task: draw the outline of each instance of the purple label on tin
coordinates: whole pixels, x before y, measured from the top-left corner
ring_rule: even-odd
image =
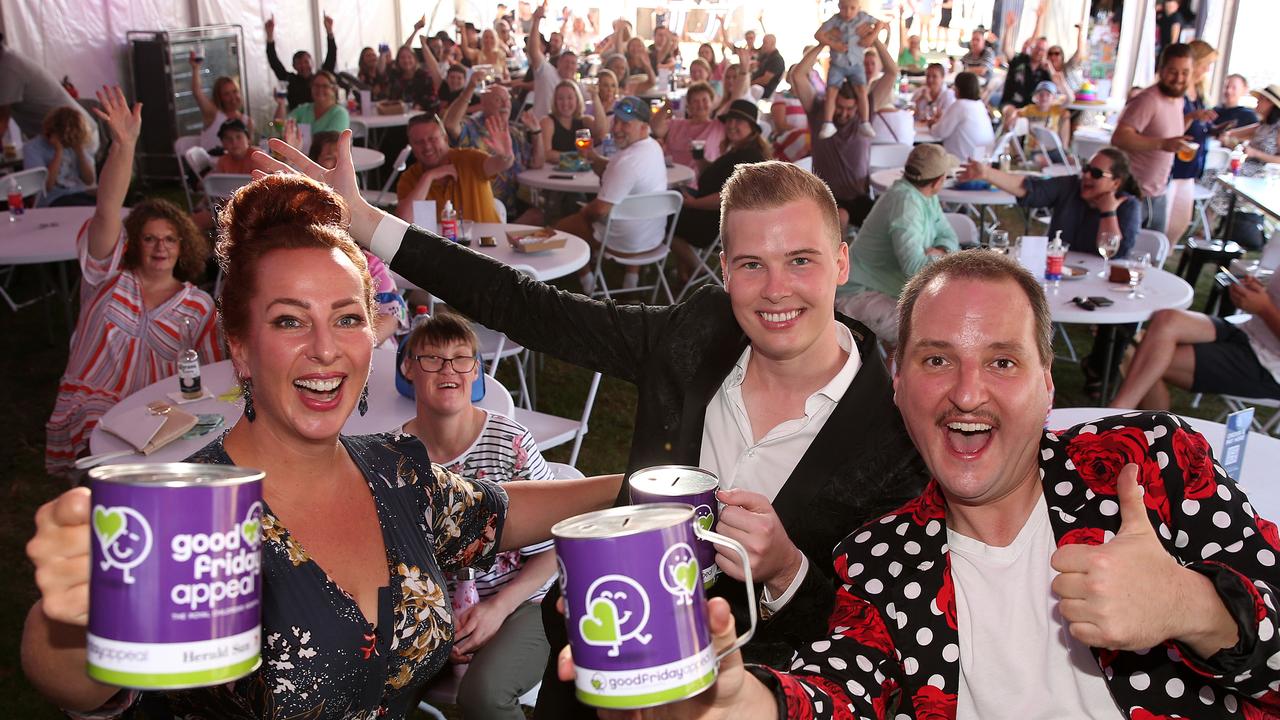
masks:
[[[97,482],[93,486],[92,533],[92,574],[89,631],[92,636],[116,641],[157,644],[205,641],[250,632],[260,625],[261,501],[260,482],[235,485],[170,487]]]
[[[655,668],[698,656],[709,644],[699,566],[694,547],[691,527],[687,524],[613,538],[555,539],[575,666],[610,672]]]
[[[714,489],[686,494],[670,494],[664,495],[648,493],[633,486],[630,492],[632,504],[645,504],[674,502],[688,504],[694,508],[694,524],[706,531],[714,530],[718,517],[718,503]],[[718,568],[715,563],[716,551],[715,546],[708,541],[696,538],[693,542],[698,563],[702,571],[703,582],[709,587],[714,581],[718,573]]]

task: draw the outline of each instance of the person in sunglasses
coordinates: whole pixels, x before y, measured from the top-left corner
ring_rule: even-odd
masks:
[[[479,341],[470,323],[460,315],[439,311],[417,322],[408,339],[401,370],[413,384],[417,414],[401,430],[418,438],[441,466],[462,476],[500,483],[517,480],[549,480],[555,477],[527,428],[507,417],[473,406],[471,399],[472,386],[484,370],[477,358]],[[543,630],[539,606],[557,569],[551,540],[497,554],[491,569],[478,572],[475,580],[479,602],[459,612],[456,621],[456,641],[450,652],[450,663],[468,665],[458,685],[457,701],[466,717],[501,718],[523,717],[518,699],[541,681],[550,648]],[[451,597],[455,596],[455,577],[446,572]]]
[[[1098,237],[1109,234],[1120,234],[1123,238],[1116,258],[1124,258],[1132,246],[1141,227],[1140,191],[1130,172],[1129,160],[1124,152],[1114,147],[1105,147],[1097,152],[1082,169],[1081,175],[1041,178],[1003,172],[980,162],[969,161],[961,171],[960,180],[984,180],[1017,197],[1020,205],[1029,208],[1051,208],[1052,218],[1048,233],[1052,238],[1058,230],[1072,250],[1093,254],[1097,252]]]

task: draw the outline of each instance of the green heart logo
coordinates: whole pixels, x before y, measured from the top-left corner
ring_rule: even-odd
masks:
[[[679,587],[687,594],[693,594],[699,578],[699,570],[696,558],[692,558],[687,561],[678,563],[674,567],[672,571]]]
[[[252,547],[257,547],[260,541],[260,532],[261,524],[259,519],[245,521],[242,525],[242,534],[246,542]]]
[[[620,630],[617,609],[613,602],[606,598],[598,598],[590,602],[588,615],[580,618],[580,633],[585,642],[594,645],[617,645],[620,641]]]
[[[598,691],[603,689],[604,685],[603,679],[598,676],[591,678],[591,683],[592,687]]]
[[[109,548],[116,538],[125,531],[126,519],[123,512],[118,509],[108,509],[101,506],[95,506],[93,516],[93,526],[102,548]]]
[[[714,517],[709,514],[705,515],[699,516],[695,519],[695,525],[703,531],[706,532],[711,530],[714,522]]]

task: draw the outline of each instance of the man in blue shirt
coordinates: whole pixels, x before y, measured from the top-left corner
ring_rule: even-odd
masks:
[[[1226,77],[1222,95],[1222,104],[1213,109],[1217,117],[1213,122],[1213,135],[1232,129],[1244,127],[1258,122],[1258,117],[1252,109],[1239,105],[1239,99],[1249,94],[1249,86],[1245,77],[1239,74],[1232,74]]]

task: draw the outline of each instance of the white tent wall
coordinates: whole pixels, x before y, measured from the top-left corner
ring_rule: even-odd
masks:
[[[44,0],[38,3],[27,0],[0,0],[0,12],[9,48],[49,69],[57,78],[67,75],[85,97],[91,97],[94,90],[105,84],[119,83],[128,76],[126,33],[132,30],[188,27],[191,23],[188,4],[171,0]]]

